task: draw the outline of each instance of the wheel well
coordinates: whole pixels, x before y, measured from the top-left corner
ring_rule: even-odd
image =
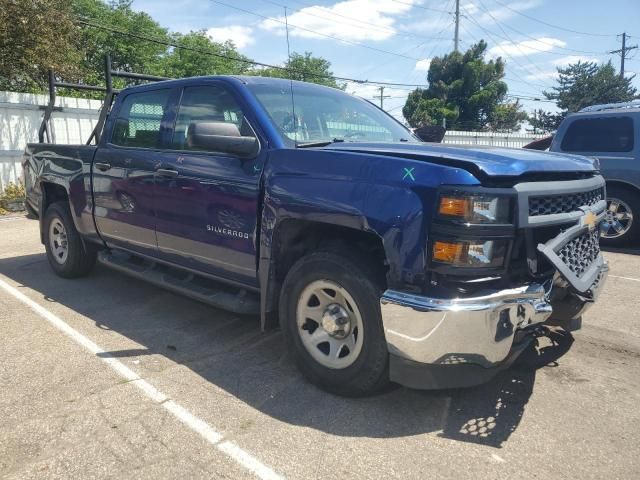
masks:
[[[348,248],[355,254],[366,260],[366,264],[375,268],[377,278],[382,286],[386,286],[386,274],[388,267],[382,240],[375,234],[340,226],[308,221],[291,219],[283,221],[279,226],[274,236],[272,256],[275,268],[275,280],[281,285],[286,275],[295,262],[308,253],[319,250],[343,251]]]
[[[41,185],[42,196],[40,208],[40,235],[41,243],[44,243],[44,230],[43,225],[45,214],[49,205],[59,201],[64,201],[68,202],[69,198],[68,194],[65,188],[55,183],[43,182]]]
[[[66,189],[60,185],[53,183],[46,182],[42,184],[43,197],[42,210],[43,215],[50,204],[60,201],[68,201],[69,198]]]
[[[622,189],[639,194],[640,194],[640,188],[632,184],[631,184],[624,182],[618,181],[612,180],[614,181],[606,181],[606,183],[607,189],[611,187],[621,188]]]

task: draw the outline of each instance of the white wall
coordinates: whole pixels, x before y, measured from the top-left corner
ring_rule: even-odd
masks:
[[[44,107],[48,102],[48,95],[30,94],[0,91],[0,192],[7,183],[20,181],[22,174],[21,162],[23,150],[28,142],[38,142],[38,130],[40,125]],[[64,109],[60,112],[54,112],[52,116],[56,143],[85,143],[97,121],[101,101],[76,98],[58,97],[56,104]]]
[[[458,131],[446,131],[443,143],[447,144],[470,145],[478,145],[493,146],[515,148],[521,148],[534,140],[542,138],[549,135],[544,134],[512,133],[480,132]]]

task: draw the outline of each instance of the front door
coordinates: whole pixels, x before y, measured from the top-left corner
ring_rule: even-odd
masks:
[[[164,167],[177,173],[174,178],[156,176],[155,198],[157,242],[161,257],[168,261],[246,284],[257,286],[257,222],[261,153],[253,158],[245,158],[190,146],[189,126],[199,122],[222,122],[234,124],[242,136],[256,136],[246,120],[237,98],[221,84],[211,83],[203,86],[188,86],[183,89],[171,142],[172,158]]]
[[[98,148],[93,166],[93,183],[95,207],[95,218],[98,231],[104,240],[111,245],[125,248],[149,255],[157,255],[155,210],[154,212],[154,186],[157,168],[167,154],[161,150],[163,135],[166,130],[164,119],[172,90],[165,88],[129,94],[122,101],[119,108],[114,113],[116,117],[109,132],[105,132],[108,141]]]

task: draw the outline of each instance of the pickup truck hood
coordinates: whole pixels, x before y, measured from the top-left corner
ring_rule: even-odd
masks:
[[[433,143],[372,143],[347,142],[332,144],[323,148],[344,151],[349,151],[394,157],[408,158],[463,168],[473,173],[478,173],[482,176],[493,177],[514,177],[530,173],[593,172],[597,169],[592,159],[582,156],[558,153],[543,152],[533,150],[475,146],[471,147],[457,146],[450,146]]]

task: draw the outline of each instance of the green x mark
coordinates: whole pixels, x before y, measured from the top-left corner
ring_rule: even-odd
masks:
[[[404,172],[403,180],[407,178],[408,177],[413,181],[415,181],[415,178],[413,174],[414,168],[404,168]]]

